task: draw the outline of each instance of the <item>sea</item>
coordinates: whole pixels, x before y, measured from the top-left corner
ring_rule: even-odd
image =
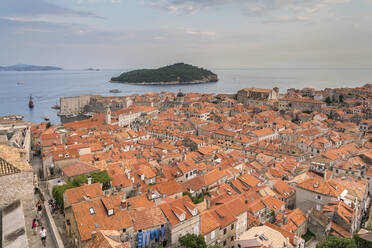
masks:
[[[176,92],[180,90],[184,93],[194,92],[205,93],[234,93],[243,88],[251,87],[268,88],[279,87],[280,91],[284,92],[289,88],[300,88],[309,87],[317,89],[340,87],[352,87],[361,86],[367,83],[372,83],[372,69],[315,69],[282,68],[218,69],[210,69],[219,76],[219,81],[215,83],[188,85],[169,85],[165,86],[143,85],[132,85],[121,83],[109,83],[110,78],[119,75],[127,70],[111,70],[89,71],[74,70],[54,71],[20,72],[14,71],[0,72],[0,116],[9,115],[23,115],[25,120],[35,123],[43,122],[45,117],[49,117],[52,124],[60,124],[60,119],[57,115],[57,110],[50,108],[58,103],[60,96],[75,96],[83,94],[97,94],[105,96],[115,95],[115,96],[167,91],[168,92]],[[30,94],[34,100],[34,108],[29,110],[28,103]],[[113,89],[118,89],[123,92],[117,94],[109,93]]]

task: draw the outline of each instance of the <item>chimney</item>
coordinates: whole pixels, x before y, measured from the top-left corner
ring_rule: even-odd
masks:
[[[211,202],[210,198],[206,198],[206,208],[209,209],[211,208]]]
[[[91,233],[93,241],[96,237],[97,233],[96,231],[92,231]]]
[[[127,204],[127,210],[129,211],[131,207],[131,205],[129,201]]]
[[[90,185],[92,183],[92,179],[89,175],[87,179],[88,181],[88,185]]]
[[[126,199],[122,199],[121,202],[120,208],[124,210],[128,207],[127,206]],[[129,203],[128,204],[129,206]]]
[[[134,177],[133,178],[132,176],[131,181],[133,184],[135,180],[134,181]]]
[[[288,222],[288,217],[289,216],[285,215],[283,217],[283,225],[286,225]]]

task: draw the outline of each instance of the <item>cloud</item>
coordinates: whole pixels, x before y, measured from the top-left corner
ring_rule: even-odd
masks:
[[[287,21],[304,19],[316,12],[331,5],[339,4],[351,1],[352,0],[145,0],[153,6],[173,12],[184,13],[188,14],[197,12],[208,8],[224,6],[234,6],[241,9],[242,14],[249,16],[257,16],[280,10],[289,11],[293,13],[291,14],[298,17],[292,18],[286,18]]]
[[[90,12],[84,11],[73,10],[68,8],[61,7],[53,3],[42,0],[0,0],[0,17],[4,18],[8,18],[28,19],[36,18],[44,16],[76,16],[83,17],[102,18]]]

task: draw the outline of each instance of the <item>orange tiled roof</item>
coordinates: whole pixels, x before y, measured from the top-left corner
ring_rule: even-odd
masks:
[[[64,174],[68,177],[72,177],[84,174],[88,174],[94,172],[99,171],[100,170],[92,166],[90,166],[84,163],[78,162],[76,163],[75,163],[65,166],[61,169]]]

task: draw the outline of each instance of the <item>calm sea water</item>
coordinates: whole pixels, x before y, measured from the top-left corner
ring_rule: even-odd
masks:
[[[351,87],[360,86],[368,82],[372,82],[372,69],[213,69],[218,74],[220,81],[216,83],[193,85],[156,86],[130,85],[108,82],[111,77],[119,75],[122,71],[117,70],[87,71],[75,71],[71,70],[61,71],[31,72],[0,72],[0,115],[20,114],[24,116],[26,120],[36,123],[42,122],[44,116],[49,116],[52,123],[60,123],[59,117],[56,115],[57,111],[50,108],[59,101],[59,96],[73,96],[83,94],[120,95],[141,94],[149,92],[159,92],[163,91],[176,92],[180,89],[185,93],[189,92],[224,93],[235,93],[240,89],[248,87],[254,87],[271,88],[277,86],[284,93],[286,89],[294,87],[297,88],[310,87],[321,89],[328,87]],[[35,107],[31,111],[28,107],[28,99],[30,94],[33,94]],[[123,92],[119,94],[108,93],[110,89],[117,89]],[[17,82],[23,82],[23,85],[17,85]]]

